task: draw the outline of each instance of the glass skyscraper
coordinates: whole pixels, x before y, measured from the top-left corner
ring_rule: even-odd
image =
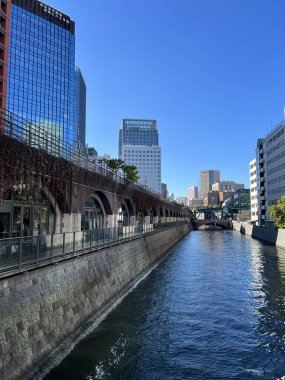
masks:
[[[122,123],[122,127],[119,133],[119,157],[123,156],[122,155],[122,145],[148,145],[146,146],[158,145],[158,133],[156,124],[156,120],[132,119],[123,119]]]
[[[76,111],[76,120],[78,120],[78,141],[81,147],[85,147],[86,125],[86,87],[85,82],[83,76],[79,67],[75,67],[75,91],[76,97],[75,95]]]
[[[7,101],[6,106],[8,110],[30,121],[39,130],[45,129],[47,133],[47,138],[56,138],[60,144],[68,143],[75,146],[78,139],[78,125],[77,114],[75,110],[75,24],[68,16],[37,0],[11,0],[8,56],[7,95]]]

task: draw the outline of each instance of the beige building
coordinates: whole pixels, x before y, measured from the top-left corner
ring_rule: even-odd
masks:
[[[234,192],[239,189],[244,189],[244,184],[240,184],[233,181],[216,181],[212,186],[212,190],[215,191],[226,192],[230,192],[228,191]]]
[[[187,194],[188,200],[193,199],[197,199],[198,197],[198,186],[192,186],[187,189]]]
[[[215,182],[220,181],[220,170],[202,170],[200,173],[200,198],[204,199],[204,196],[206,196],[208,192],[212,190],[212,186]]]
[[[204,195],[203,200],[203,204],[206,206],[219,206],[220,200],[219,202],[219,198],[220,194],[219,191],[209,191],[208,193]]]

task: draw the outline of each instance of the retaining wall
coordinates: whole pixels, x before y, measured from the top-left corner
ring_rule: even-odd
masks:
[[[239,231],[244,234],[251,236],[256,239],[264,241],[277,246],[281,248],[285,248],[285,229],[277,229],[273,227],[257,226],[251,224],[235,222],[234,220],[233,225],[234,229]]]
[[[89,319],[100,313],[104,309],[112,304],[165,255],[168,251],[172,247],[190,231],[192,225],[187,224],[171,228],[152,233],[145,236],[115,245],[52,265],[40,268],[15,276],[0,280],[0,380],[22,379],[40,364],[66,339]]]

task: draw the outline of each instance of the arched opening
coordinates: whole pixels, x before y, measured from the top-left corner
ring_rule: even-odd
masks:
[[[27,236],[34,236],[51,234],[55,232],[56,216],[55,209],[56,205],[53,204],[45,191],[38,186],[37,187],[33,186],[33,187],[21,184],[13,186],[6,192],[5,199],[0,206],[0,238]]]
[[[88,230],[101,229],[106,228],[107,224],[107,216],[112,214],[111,208],[109,203],[105,195],[101,192],[96,192],[89,197],[86,201],[84,207],[81,220],[81,230]]]
[[[147,216],[147,212],[144,210],[140,208],[138,211],[137,219],[138,223],[139,224],[143,224],[144,222],[144,217]]]
[[[118,225],[121,226],[127,226],[131,225],[131,218],[134,214],[134,212],[132,204],[129,199],[125,199],[121,204],[119,209],[118,212]]]
[[[128,226],[130,223],[130,217],[128,209],[125,203],[123,202],[120,207],[118,211],[118,225],[121,226]]]

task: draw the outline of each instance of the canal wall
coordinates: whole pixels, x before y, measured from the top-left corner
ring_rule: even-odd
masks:
[[[169,250],[191,230],[191,223],[158,231],[104,248],[96,251],[17,275],[0,280],[0,380],[11,380],[27,378],[32,371],[40,366],[44,366],[47,360],[57,348],[89,320],[102,313],[113,304],[153,267],[158,263]]]
[[[242,233],[251,236],[256,239],[275,245],[281,248],[285,248],[285,229],[277,229],[273,227],[265,226],[257,226],[247,223],[241,223],[234,221],[233,224],[234,229],[241,232]]]

